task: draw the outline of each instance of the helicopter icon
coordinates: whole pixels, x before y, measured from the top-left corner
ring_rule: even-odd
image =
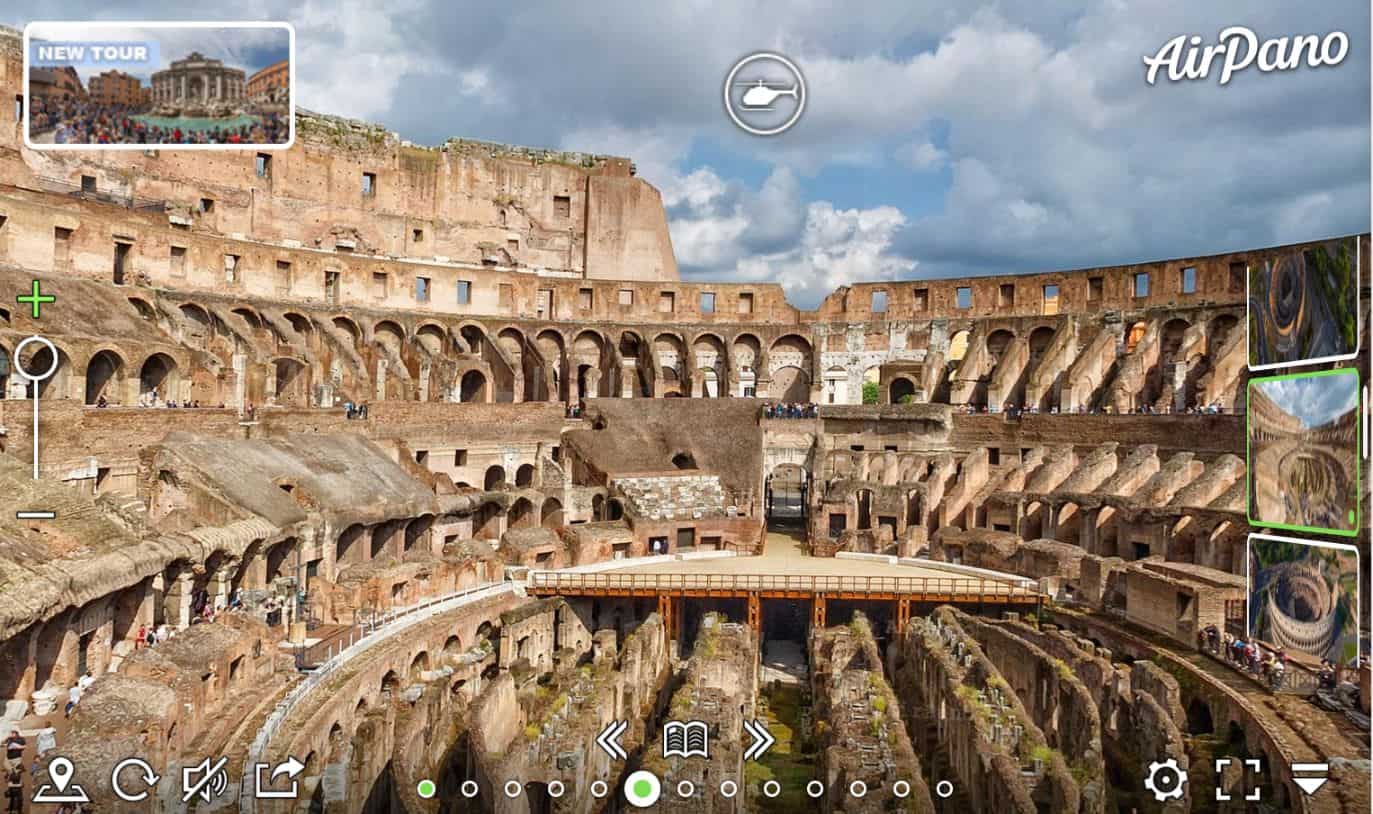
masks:
[[[725,111],[736,126],[748,133],[760,136],[777,135],[789,129],[798,121],[807,105],[808,95],[806,80],[797,66],[783,55],[769,52],[756,52],[745,57],[735,63],[728,73],[723,84],[723,102]],[[778,102],[783,97],[791,97],[791,102]]]
[[[787,85],[783,83],[770,83],[760,77],[759,79],[733,83],[737,86],[748,87],[741,99],[741,106],[750,110],[773,110],[770,106],[776,99],[782,96],[789,96],[799,101],[797,84]]]

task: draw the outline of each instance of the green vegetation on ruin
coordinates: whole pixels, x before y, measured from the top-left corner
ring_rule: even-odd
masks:
[[[805,743],[800,730],[805,701],[800,687],[783,685],[765,691],[759,715],[778,742],[757,762],[749,762],[745,767],[745,781],[751,810],[761,812],[789,812],[804,811],[814,806],[804,792],[806,783],[817,777],[818,765],[814,745]],[[761,794],[761,785],[768,780],[775,780],[782,785],[782,792],[776,799],[768,799]],[[820,734],[822,722],[816,724],[816,735]]]

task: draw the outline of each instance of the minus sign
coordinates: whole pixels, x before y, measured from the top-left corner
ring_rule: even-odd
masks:
[[[21,520],[50,520],[55,519],[57,513],[53,511],[16,511],[16,519]]]

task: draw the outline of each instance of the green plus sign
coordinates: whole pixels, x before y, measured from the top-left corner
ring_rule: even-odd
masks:
[[[31,305],[32,318],[37,319],[41,316],[41,308],[43,304],[51,303],[55,303],[56,299],[54,295],[42,294],[39,280],[33,280],[32,285],[31,294],[27,295],[18,295],[16,299],[18,303]]]

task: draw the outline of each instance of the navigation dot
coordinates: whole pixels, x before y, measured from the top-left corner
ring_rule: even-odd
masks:
[[[661,792],[661,784],[658,778],[650,772],[640,770],[630,774],[625,783],[624,789],[626,797],[630,804],[639,808],[646,808],[655,804],[659,799]]]
[[[432,780],[424,779],[417,784],[417,794],[424,799],[432,799],[437,793],[437,786]]]

